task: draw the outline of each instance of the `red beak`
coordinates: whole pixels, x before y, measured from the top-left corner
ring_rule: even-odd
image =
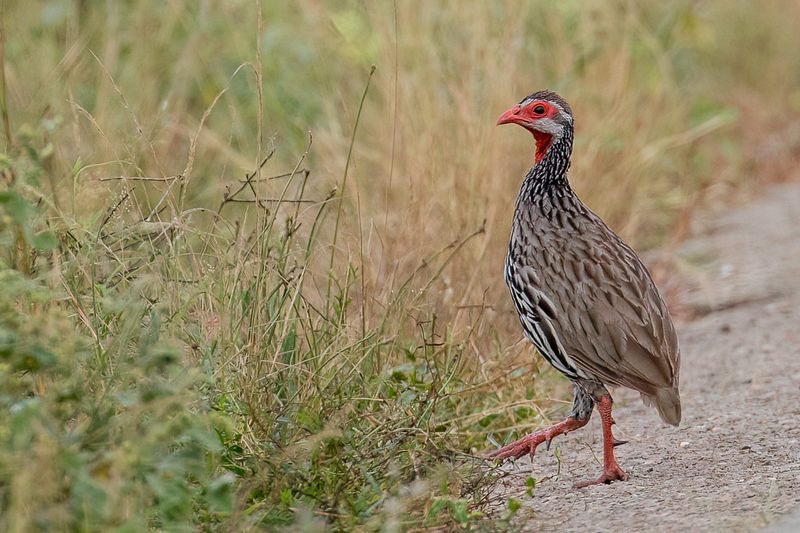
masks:
[[[503,113],[499,118],[496,125],[499,125],[511,123],[518,123],[520,118],[519,113],[521,109],[519,105],[515,105],[515,106]]]

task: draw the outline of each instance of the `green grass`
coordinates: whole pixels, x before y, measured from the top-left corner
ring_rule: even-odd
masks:
[[[0,530],[56,530],[400,530],[437,527],[502,528],[536,485],[507,502],[491,502],[495,474],[473,455],[563,415],[569,386],[538,363],[524,342],[502,280],[502,263],[515,192],[531,158],[530,139],[520,131],[493,129],[498,114],[535,88],[552,87],[572,101],[579,124],[571,180],[583,198],[640,248],[659,245],[682,231],[695,207],[788,175],[797,141],[787,134],[798,115],[800,60],[791,54],[798,10],[788,3],[751,8],[749,2],[508,2],[455,4],[336,1],[109,2],[43,0],[3,2],[2,150],[0,166]]]

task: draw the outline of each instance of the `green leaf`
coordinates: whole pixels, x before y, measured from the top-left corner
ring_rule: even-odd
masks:
[[[511,379],[516,379],[525,376],[528,370],[528,368],[524,366],[523,366],[514,370],[510,375]]]
[[[288,365],[293,364],[295,357],[297,335],[294,327],[292,327],[287,334],[282,343],[281,350],[283,357],[283,362]]]
[[[35,207],[20,195],[12,191],[4,191],[0,193],[0,206],[2,206],[6,214],[11,218],[14,223],[22,225],[29,220],[35,213]]]
[[[536,486],[537,482],[535,478],[531,476],[529,476],[526,480],[526,487],[527,487],[526,491],[528,495],[532,497]]]
[[[217,433],[214,431],[201,426],[197,426],[189,429],[185,434],[190,437],[207,450],[214,452],[218,452],[222,450],[222,444]]]
[[[17,333],[11,330],[1,327],[0,328],[0,357],[5,358],[9,357],[12,354],[17,343]]]
[[[312,432],[316,432],[322,430],[323,426],[323,422],[319,415],[318,411],[308,408],[302,408],[297,415],[297,421],[298,425],[307,429]]]
[[[33,235],[31,241],[31,245],[35,248],[44,251],[54,250],[58,245],[58,240],[52,232],[48,231],[44,231]]]
[[[232,473],[225,473],[214,480],[209,484],[207,497],[208,499],[209,509],[213,512],[227,514],[231,512],[233,508],[234,496],[237,479]]]
[[[433,501],[426,515],[425,524],[428,525],[436,521],[437,518],[441,511],[447,508],[448,504],[448,500],[444,498],[438,498]]]
[[[56,358],[50,351],[38,346],[33,348],[22,356],[14,365],[14,369],[20,371],[34,371],[51,366],[56,363]]]
[[[466,523],[469,519],[468,506],[468,501],[465,499],[456,499],[450,501],[450,507],[453,518],[458,522],[462,524]]]
[[[74,482],[71,493],[72,504],[75,509],[80,510],[87,513],[90,520],[98,520],[102,515],[108,503],[108,497],[105,491],[100,484],[89,478],[84,476],[79,476]]]
[[[480,427],[484,428],[490,425],[492,421],[498,417],[500,415],[496,414],[490,414],[480,419],[478,423]]]

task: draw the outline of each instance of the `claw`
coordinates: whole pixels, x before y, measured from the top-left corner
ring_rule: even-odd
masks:
[[[609,484],[615,481],[627,481],[629,477],[618,465],[614,464],[607,468],[604,468],[603,474],[597,479],[576,483],[572,486],[577,489],[585,488],[594,485]]]
[[[562,422],[551,427],[526,436],[519,440],[487,454],[487,459],[498,460],[502,460],[511,458],[518,459],[527,453],[533,458],[536,449],[540,444],[545,443],[548,450],[550,449],[551,443],[555,436],[562,435],[583,426],[588,422],[588,418],[584,420],[580,420],[570,417]]]
[[[550,437],[545,440],[546,447],[546,451],[550,452],[550,449],[552,441],[552,437]]]

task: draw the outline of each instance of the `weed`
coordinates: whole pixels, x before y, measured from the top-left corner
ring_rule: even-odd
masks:
[[[798,13],[787,4],[753,10],[740,0],[725,3],[511,2],[441,4],[326,2],[111,2],[100,6],[76,0],[3,3],[0,57],[3,146],[0,163],[0,524],[3,530],[247,530],[280,528],[395,531],[416,528],[506,527],[525,502],[509,499],[505,511],[492,490],[497,475],[474,455],[543,424],[564,410],[565,383],[538,364],[525,344],[500,275],[511,212],[531,139],[492,129],[497,114],[533,89],[557,88],[574,104],[578,128],[571,182],[584,199],[632,242],[651,247],[686,225],[693,206],[748,187],[749,172],[789,167],[797,140],[786,132],[796,116],[797,57],[788,54]],[[529,478],[526,497],[535,497],[536,482]]]

